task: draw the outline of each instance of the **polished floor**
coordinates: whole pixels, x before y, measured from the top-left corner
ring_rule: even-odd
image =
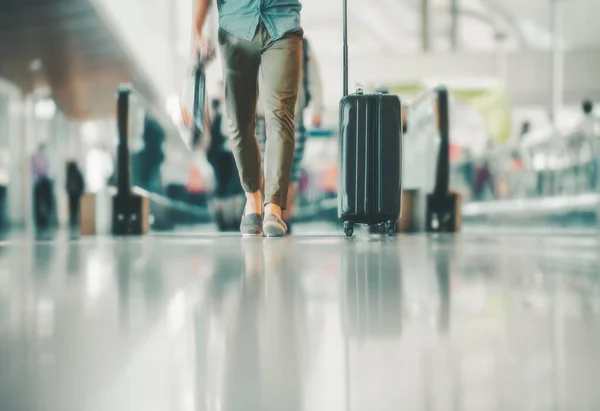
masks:
[[[86,238],[76,241],[60,235],[43,240],[15,238],[0,243],[0,411],[242,411],[553,410],[600,410],[600,236],[546,232],[524,235],[480,229],[457,236],[401,236],[391,239],[361,234],[354,239],[299,228],[300,235],[281,240],[247,239],[203,233],[176,233],[137,239]]]

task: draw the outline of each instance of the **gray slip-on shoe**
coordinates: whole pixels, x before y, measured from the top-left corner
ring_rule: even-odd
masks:
[[[240,231],[243,236],[262,236],[263,232],[263,217],[259,214],[248,214],[243,216],[240,227]]]
[[[280,218],[271,214],[267,214],[264,220],[263,227],[264,234],[268,237],[284,237],[287,233],[287,227],[284,221]]]

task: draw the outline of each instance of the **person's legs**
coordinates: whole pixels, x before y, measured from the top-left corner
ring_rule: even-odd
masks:
[[[44,228],[48,225],[50,214],[50,206],[49,181],[45,178],[40,178],[35,187],[35,207],[38,225],[38,228]]]
[[[34,182],[33,187],[32,194],[32,201],[34,221],[36,227],[37,229],[40,225],[40,219],[41,221],[40,214],[40,203],[39,196],[40,198],[39,182]]]
[[[262,214],[262,199],[260,193],[261,169],[261,159],[260,152],[255,135],[255,127],[258,80],[258,73],[262,49],[262,41],[259,30],[252,41],[246,41],[235,37],[220,29],[219,36],[224,66],[226,110],[230,126],[230,140],[240,177],[247,199],[246,214]]]
[[[79,202],[80,198],[76,195],[70,194],[69,197],[69,217],[70,223],[73,227],[74,226],[76,225],[78,221],[79,209]]]
[[[265,107],[265,114],[267,134],[265,153],[265,197],[266,213],[272,215],[278,220],[281,216],[281,211],[287,207],[287,195],[294,152],[294,114],[298,90],[298,84],[301,73],[302,45],[302,32],[285,35],[287,36],[268,44],[263,53],[260,68],[261,81],[264,86],[261,94]]]

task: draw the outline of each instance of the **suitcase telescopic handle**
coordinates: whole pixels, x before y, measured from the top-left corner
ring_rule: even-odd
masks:
[[[348,77],[348,23],[348,14],[347,12],[348,0],[343,0],[343,95],[344,97],[348,95],[349,82]]]

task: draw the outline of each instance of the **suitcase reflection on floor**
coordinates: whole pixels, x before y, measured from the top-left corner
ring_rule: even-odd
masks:
[[[397,247],[382,247],[382,241],[352,242],[342,253],[342,325],[344,336],[346,403],[352,405],[352,409],[397,409],[397,403],[405,404],[407,409],[447,409],[448,402],[440,402],[439,398],[451,401],[459,396],[458,360],[454,358],[455,350],[447,343],[451,322],[450,267],[454,251],[444,240],[426,239],[425,248],[404,244],[401,253]]]
[[[397,250],[391,247],[381,248],[380,244],[376,243],[371,244],[367,243],[360,246],[350,245],[342,255],[342,264],[344,299],[343,326],[348,336],[359,338],[400,334],[402,327],[402,275],[399,264],[390,265],[390,259],[394,260],[399,259]]]

